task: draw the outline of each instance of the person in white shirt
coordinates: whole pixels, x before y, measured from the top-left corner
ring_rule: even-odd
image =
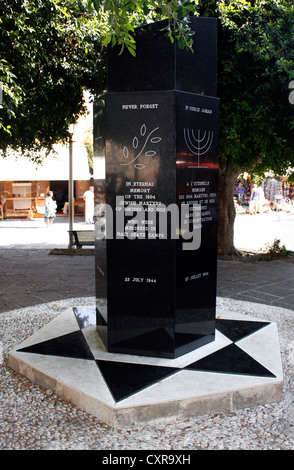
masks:
[[[88,223],[93,223],[94,211],[94,187],[92,186],[90,186],[88,190],[83,194],[83,198],[85,201],[85,222]]]
[[[48,191],[45,201],[45,213],[44,217],[48,228],[51,227],[55,217],[56,217],[56,213],[57,207],[56,201],[52,199],[53,195],[53,193],[52,191]]]

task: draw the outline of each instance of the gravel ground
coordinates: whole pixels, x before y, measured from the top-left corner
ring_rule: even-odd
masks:
[[[8,351],[29,336],[71,305],[95,305],[95,298],[81,298],[58,301],[8,312],[0,316],[1,345],[0,352],[0,449],[5,450],[168,450],[294,450],[294,395],[293,391],[294,361],[294,343],[293,339],[294,323],[293,311],[264,305],[218,298],[217,302],[218,314],[225,310],[237,310],[242,313],[276,322],[279,330],[284,377],[284,399],[281,403],[250,408],[227,413],[219,413],[186,419],[172,419],[139,426],[123,427],[111,427],[107,425],[60,398],[52,392],[32,383],[9,368],[7,364]]]

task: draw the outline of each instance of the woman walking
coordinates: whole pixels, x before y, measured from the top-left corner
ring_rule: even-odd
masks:
[[[46,221],[48,229],[50,227],[51,227],[55,217],[56,217],[56,212],[57,206],[56,201],[53,200],[53,193],[52,191],[48,191],[47,196],[45,200],[45,215],[44,217]]]

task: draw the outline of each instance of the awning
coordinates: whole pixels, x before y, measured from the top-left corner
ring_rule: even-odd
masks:
[[[69,180],[69,147],[60,145],[55,148],[57,154],[49,154],[44,160],[43,164],[38,165],[34,163],[27,157],[15,153],[10,155],[6,158],[0,157],[0,181],[40,181]],[[89,180],[91,177],[88,164],[87,151],[84,145],[76,144],[74,141],[72,154],[73,156],[73,180]]]

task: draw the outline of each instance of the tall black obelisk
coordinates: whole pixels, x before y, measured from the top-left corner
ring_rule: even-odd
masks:
[[[106,162],[105,201],[108,212],[106,219],[106,240],[96,242],[97,325],[107,330],[107,348],[108,352],[174,358],[214,340],[215,328],[217,234],[218,127],[218,115],[219,101],[216,97],[217,20],[210,18],[191,18],[191,26],[194,31],[194,53],[180,49],[165,36],[164,21],[136,29],[137,54],[135,58],[126,51],[120,56],[117,49],[108,49],[108,92],[105,97],[105,148]],[[182,217],[183,204],[187,210]]]

